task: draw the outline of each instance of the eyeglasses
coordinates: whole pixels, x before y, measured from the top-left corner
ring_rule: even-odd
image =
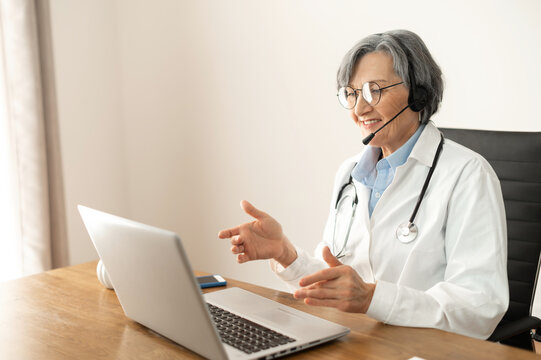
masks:
[[[337,95],[339,101],[342,106],[347,109],[352,109],[356,106],[359,93],[361,93],[363,98],[369,105],[374,106],[378,104],[380,100],[381,96],[381,92],[386,89],[396,86],[404,82],[399,82],[382,88],[375,82],[371,81],[363,84],[361,89],[355,89],[349,86],[340,88]]]

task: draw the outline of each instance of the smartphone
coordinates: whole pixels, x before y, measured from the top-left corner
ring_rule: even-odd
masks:
[[[226,285],[226,281],[222,276],[218,275],[210,275],[208,276],[201,276],[197,277],[197,279],[199,283],[201,288],[207,288],[211,287],[224,286]]]

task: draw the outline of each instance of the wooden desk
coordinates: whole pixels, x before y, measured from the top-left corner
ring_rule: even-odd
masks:
[[[0,283],[0,359],[165,359],[200,358],[195,354],[125,317],[114,292],[106,289],[98,281],[95,274],[96,261],[85,264],[54,270],[21,279]],[[309,307],[296,300],[289,294],[228,279],[230,286],[238,286],[280,302],[341,324],[351,328],[351,333],[343,339],[291,356],[291,358],[309,359],[408,359],[413,356],[429,359],[537,359],[536,354],[502,345],[474,339],[437,330],[398,327],[382,324],[363,315],[342,313],[333,309]]]

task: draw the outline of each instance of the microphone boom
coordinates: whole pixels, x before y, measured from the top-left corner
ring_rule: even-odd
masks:
[[[392,121],[395,119],[403,112],[409,107],[409,104],[405,107],[392,118],[374,132],[370,134],[362,140],[362,141],[364,145],[368,145],[375,135]]]

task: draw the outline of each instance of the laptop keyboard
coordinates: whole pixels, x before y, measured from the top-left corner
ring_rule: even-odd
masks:
[[[218,330],[222,342],[234,347],[248,354],[296,341],[296,340],[272,330],[213,305],[207,303],[211,314]]]

